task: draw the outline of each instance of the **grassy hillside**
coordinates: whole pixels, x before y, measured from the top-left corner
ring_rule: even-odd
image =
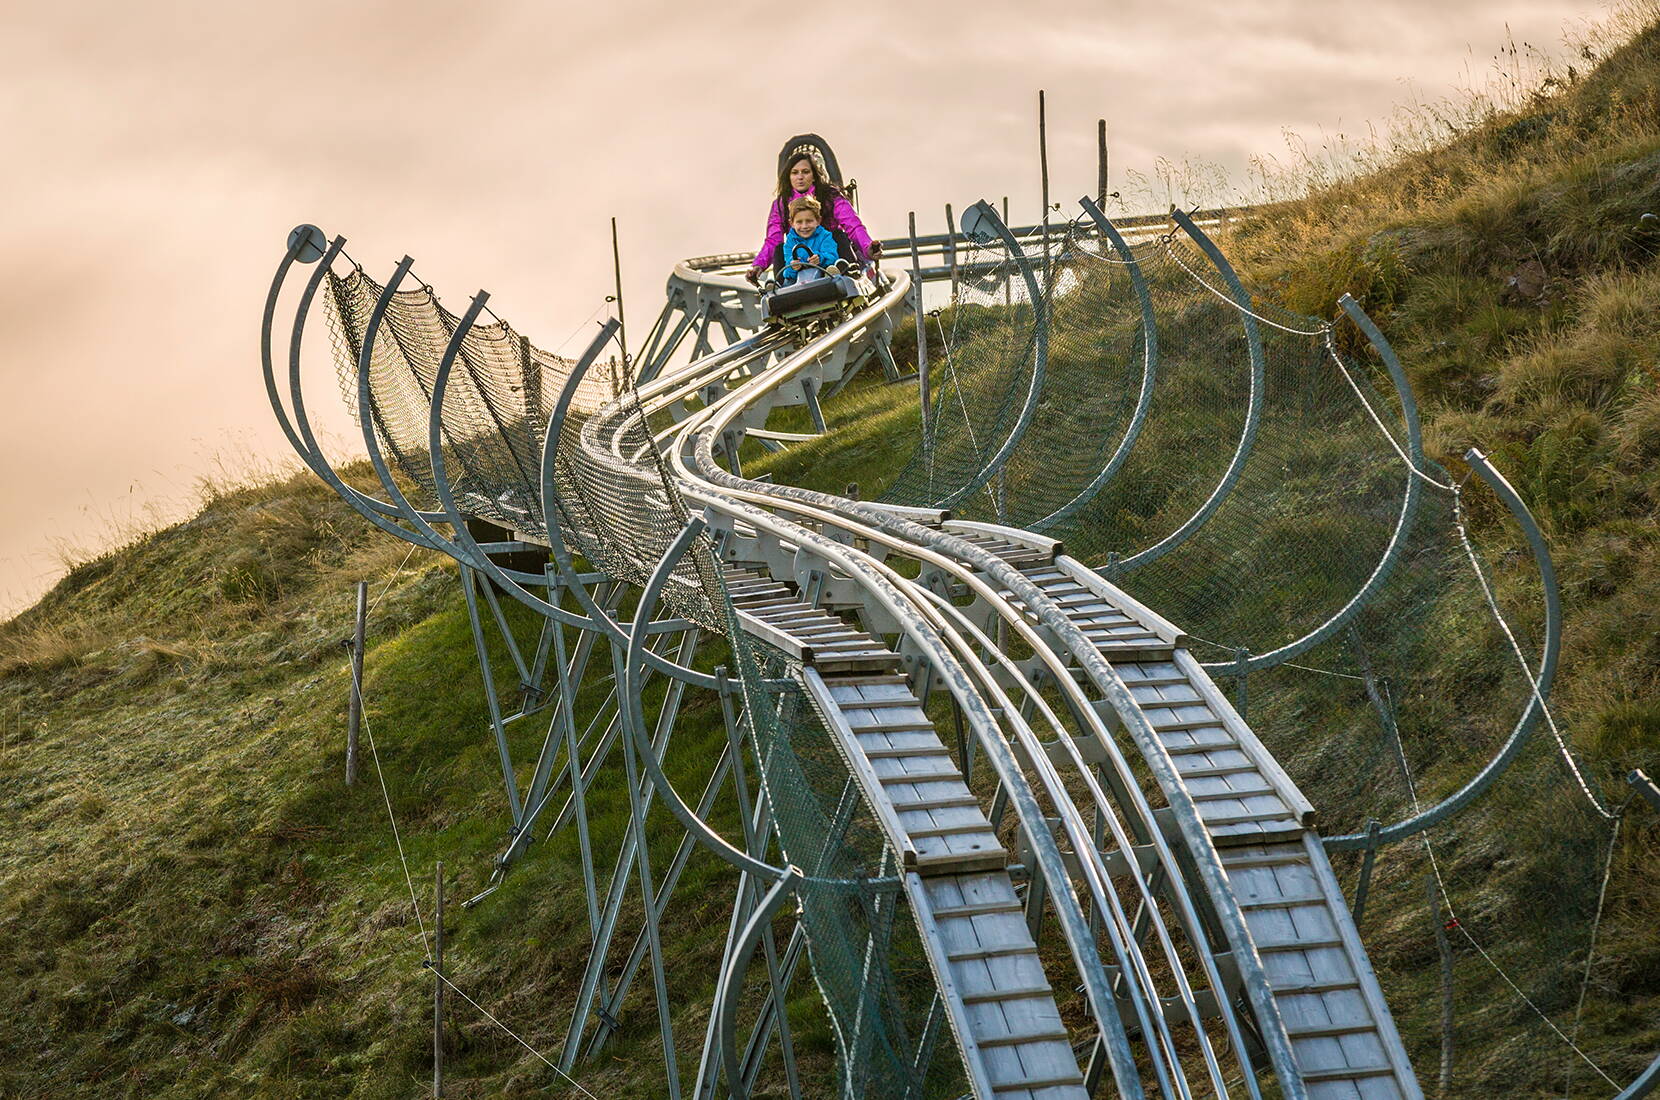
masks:
[[[1429,454],[1458,471],[1464,449],[1478,445],[1512,479],[1546,530],[1562,585],[1568,623],[1553,709],[1598,794],[1612,806],[1627,801],[1626,771],[1660,771],[1660,236],[1660,166],[1660,25],[1638,25],[1590,71],[1568,72],[1507,108],[1472,114],[1452,137],[1377,151],[1372,171],[1341,180],[1310,172],[1301,193],[1247,211],[1219,237],[1225,252],[1258,294],[1314,317],[1333,317],[1339,295],[1351,292],[1378,322],[1404,361],[1419,401]],[[1384,853],[1366,932],[1416,1061],[1433,1083],[1440,1054],[1440,978],[1422,878],[1439,870],[1471,933],[1558,1027],[1572,1029],[1609,827],[1588,814],[1543,729],[1522,761],[1489,797],[1436,834],[1436,865],[1414,843]],[[1578,1038],[1601,1066],[1628,1080],[1660,1049],[1659,827],[1645,805],[1634,804],[1621,827]],[[1600,1094],[1605,1085],[1568,1048],[1469,943],[1455,936],[1453,1096]],[[1426,658],[1425,738],[1472,770],[1513,719],[1520,686],[1501,641],[1450,629]],[[1344,785],[1352,772],[1326,750],[1361,726],[1377,730],[1368,704],[1338,705],[1329,680],[1311,677],[1291,691],[1254,691],[1253,721],[1325,815],[1356,828],[1373,792]],[[780,479],[832,490],[854,480],[870,495],[894,483],[894,437],[915,437],[915,397],[872,388],[849,398],[830,437],[754,464]],[[1527,626],[1532,569],[1515,533],[1490,507],[1474,518],[1501,590]],[[1261,619],[1276,593],[1247,585],[1203,594],[1214,618]],[[1051,377],[1086,372],[1102,348],[1051,342]],[[1147,467],[1121,479],[1181,477],[1180,449],[1150,447],[1143,439]],[[1291,518],[1318,507],[1320,488],[1285,485],[1266,503]],[[1075,387],[1063,397],[1103,424],[1117,424],[1109,395]],[[1038,483],[1075,474],[1049,445],[1034,466],[1010,475]],[[983,432],[1002,393],[988,382],[968,397]],[[1230,561],[1231,577],[1285,575],[1283,562]],[[1195,445],[1228,437],[1190,410],[1175,428],[1195,432]],[[1445,628],[1486,613],[1468,598],[1437,612]],[[1162,609],[1171,605],[1143,576],[1124,582]],[[1052,433],[1076,411],[1039,408]],[[1092,529],[1065,533],[1070,546],[1089,545]],[[1307,531],[1297,553],[1321,551],[1320,538]],[[1210,395],[1192,389],[1193,409],[1212,408]],[[1338,862],[1352,890],[1355,862]],[[1120,515],[1097,516],[1124,531]]]
[[[0,794],[9,830],[0,854],[0,1096],[407,1097],[430,1075],[430,991],[412,908],[366,741],[361,782],[348,790],[341,780],[353,580],[374,579],[365,697],[416,886],[430,921],[432,863],[447,860],[450,898],[466,899],[484,887],[507,824],[500,774],[455,567],[377,535],[310,476],[216,495],[195,519],[76,569],[36,607],[4,627],[0,655]],[[582,966],[566,935],[586,933],[574,836],[565,829],[476,911],[451,910],[450,960],[456,980],[543,1052],[555,1051]],[[558,1078],[475,1012],[455,1001],[450,1096],[560,1095]],[[693,859],[667,936],[691,979],[691,1012],[711,987],[733,883],[710,860]],[[635,1043],[656,1041],[650,992],[632,1002],[615,1055],[583,1069],[583,1084],[604,1096],[653,1096],[626,1064]],[[724,728],[708,702],[692,705],[679,733],[685,754],[670,772],[691,789]],[[817,997],[803,984],[799,1038],[807,1066],[822,1068],[830,1047],[810,1016]],[[604,779],[589,802],[597,828],[614,834],[625,813],[619,782]],[[519,724],[515,751],[532,754],[534,732]]]
[[[0,1096],[414,1096],[428,1074],[430,996],[407,889],[371,764],[352,790],[339,777],[348,681],[343,650],[357,577],[374,582],[366,697],[415,885],[426,903],[433,860],[447,861],[453,898],[481,890],[507,821],[455,567],[379,537],[309,477],[215,494],[196,518],[77,568],[38,605],[0,628],[0,793],[8,834],[0,855]],[[1375,172],[1318,186],[1250,213],[1223,244],[1248,278],[1299,311],[1327,317],[1339,293],[1354,292],[1397,345],[1417,387],[1433,452],[1489,449],[1548,528],[1567,600],[1568,640],[1557,695],[1562,722],[1611,798],[1623,769],[1660,767],[1660,229],[1641,215],[1660,211],[1660,28],[1645,27],[1594,67],[1440,141],[1392,151]],[[455,979],[541,1051],[555,1050],[581,962],[565,944],[585,936],[573,837],[542,843],[488,903],[454,918]],[[1622,832],[1582,1037],[1601,1065],[1626,1080],[1660,1048],[1660,828],[1637,808]],[[1454,1096],[1561,1096],[1569,1057],[1495,979],[1461,989],[1462,1005],[1488,1005],[1461,1025]],[[908,387],[858,386],[829,410],[841,427],[831,438],[770,461],[779,478],[834,488],[881,485],[908,451],[919,419]],[[561,1095],[558,1078],[467,1006],[455,1006],[451,1096]],[[1423,924],[1392,920],[1387,908],[1369,932],[1421,1069],[1433,1079],[1436,1051],[1434,951]],[[694,861],[668,936],[686,975],[711,974],[724,932],[731,880],[708,862]],[[657,1065],[655,1010],[645,989],[631,1002],[618,1046],[579,1074],[596,1096],[653,1096],[627,1062],[632,1053]],[[1550,881],[1559,852],[1469,847],[1458,871],[1489,867],[1496,881]],[[822,1074],[831,1050],[808,982],[790,1008],[806,1066]],[[684,721],[680,777],[690,789],[721,733],[706,704]],[[694,990],[682,1001],[686,1034],[696,1033],[708,1000]],[[597,792],[597,815],[619,815],[614,779]],[[1571,1013],[1576,977],[1544,1008]],[[1581,1070],[1571,1095],[1612,1092]],[[1504,803],[1472,822],[1496,828]]]

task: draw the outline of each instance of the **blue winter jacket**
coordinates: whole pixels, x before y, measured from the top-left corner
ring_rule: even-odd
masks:
[[[792,227],[785,233],[782,246],[784,267],[779,280],[783,284],[793,284],[799,272],[788,265],[797,257],[797,247],[806,249],[799,258],[805,262],[808,255],[819,256],[819,266],[829,269],[839,257],[835,236],[821,224],[810,236],[802,237]]]

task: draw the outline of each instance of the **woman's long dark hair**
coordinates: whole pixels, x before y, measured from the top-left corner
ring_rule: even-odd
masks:
[[[785,163],[779,176],[775,202],[787,209],[788,203],[795,193],[790,183],[790,173],[794,166],[804,160],[811,166],[814,180],[812,191],[822,207],[821,217],[826,223],[830,221],[835,199],[843,197],[843,191],[821,174],[818,160],[809,153],[803,152],[790,157]]]

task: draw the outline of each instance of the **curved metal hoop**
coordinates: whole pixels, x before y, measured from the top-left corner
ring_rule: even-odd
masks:
[[[1253,448],[1265,402],[1264,357],[1260,333],[1251,310],[1251,299],[1230,264],[1210,238],[1180,209],[1172,210],[1172,217],[1211,261],[1240,309],[1240,317],[1246,337],[1251,373],[1250,389],[1245,419],[1233,457],[1211,494],[1187,520],[1157,543],[1115,563],[1111,568],[1112,576],[1117,577],[1155,561],[1180,545],[1206,523],[1231,493],[1241,475]]]
[[[295,412],[291,420],[281,401],[273,359],[272,334],[275,308],[287,274],[299,251],[309,247],[307,237],[291,235],[287,254],[279,264],[266,302],[261,337],[262,369],[268,398],[283,432],[302,461],[350,507],[383,532],[426,549],[440,549],[419,531],[411,531],[390,519],[404,514],[396,507],[368,496],[343,482],[322,454],[305,412],[300,372],[301,347],[305,323],[317,290],[336,257],[342,253],[346,238],[335,236],[302,291],[291,332],[289,347],[289,398]]]
[[[435,378],[429,412],[429,454],[437,495],[457,539],[446,543],[445,551],[498,583],[509,595],[538,613],[562,624],[602,631],[616,644],[624,644],[629,634],[594,600],[576,572],[560,535],[557,521],[550,518],[549,498],[544,495],[543,508],[544,524],[564,586],[572,590],[589,614],[580,616],[530,592],[521,581],[526,578],[546,584],[546,578],[507,571],[491,560],[466,528],[465,519],[455,501],[442,454],[443,402],[449,379],[466,338],[489,297],[481,290],[460,320],[444,352]],[[561,422],[576,384],[617,329],[614,319],[603,326],[573,369],[549,429]],[[718,687],[716,677],[679,664],[649,649],[643,655],[644,662],[656,670],[693,685],[711,689]],[[544,494],[558,436],[545,438],[542,465]]]
[[[738,1001],[742,986],[742,978],[771,921],[796,889],[804,876],[796,867],[790,865],[766,893],[746,924],[719,976],[715,997],[716,1040],[730,1095],[735,1100],[748,1100],[748,1084],[740,1064],[736,1046]]]
[[[672,813],[696,840],[718,857],[740,870],[763,881],[776,881],[788,874],[785,868],[776,867],[737,848],[713,831],[680,797],[658,762],[641,714],[641,677],[646,631],[650,614],[675,566],[707,528],[702,518],[693,518],[681,531],[665,552],[642,592],[633,627],[628,636],[622,689],[618,694],[618,704],[626,734],[633,740],[648,777]]]
[[[1430,465],[1423,452],[1421,427],[1411,385],[1395,352],[1376,325],[1348,293],[1338,299],[1341,306],[1378,352],[1386,366],[1401,402],[1410,465],[1406,474],[1401,507],[1390,539],[1368,578],[1343,607],[1304,636],[1266,653],[1247,657],[1242,664],[1246,673],[1266,670],[1293,658],[1324,642],[1348,624],[1379,590],[1392,572],[1402,553],[1415,521],[1422,489],[1419,471]],[[1232,660],[1204,664],[1205,668],[1241,670],[1241,661]]]
[[[1561,614],[1560,597],[1552,559],[1539,527],[1519,495],[1478,449],[1471,448],[1464,458],[1510,510],[1524,532],[1540,574],[1545,596],[1544,642],[1535,695],[1530,687],[1530,700],[1501,749],[1478,774],[1456,792],[1424,812],[1372,832],[1322,838],[1327,850],[1362,850],[1406,838],[1439,824],[1480,796],[1504,773],[1520,752],[1541,717],[1553,683],[1561,645]]]
[[[969,209],[978,211],[983,222],[999,236],[1017,264],[1025,281],[1033,311],[1033,368],[1024,404],[1015,424],[1002,444],[983,468],[967,483],[934,503],[934,507],[947,508],[969,497],[994,479],[1012,455],[1031,424],[1042,396],[1048,353],[1048,309],[1036,271],[1020,246],[1019,242],[988,201],[981,200]]]
[[[1069,502],[1029,526],[1031,530],[1042,531],[1068,520],[1095,498],[1117,473],[1130,454],[1145,423],[1155,387],[1157,364],[1157,328],[1151,295],[1139,263],[1123,238],[1092,198],[1086,196],[1079,201],[1100,232],[1124,262],[1142,314],[1144,365],[1141,385],[1132,417],[1114,452],[1093,479]]]
[[[1660,1085],[1660,1056],[1657,1056],[1645,1071],[1629,1086],[1618,1094],[1613,1100],[1639,1100],[1652,1094]]]

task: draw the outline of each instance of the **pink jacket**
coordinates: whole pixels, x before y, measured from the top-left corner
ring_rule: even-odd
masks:
[[[839,194],[833,202],[829,216],[825,221],[826,228],[840,229],[851,242],[861,258],[868,258],[873,240],[848,200]],[[787,201],[775,200],[770,209],[765,242],[752,263],[752,268],[761,269],[771,265],[783,240],[785,229],[784,213],[787,208]],[[792,198],[808,195],[811,191],[795,193]]]

